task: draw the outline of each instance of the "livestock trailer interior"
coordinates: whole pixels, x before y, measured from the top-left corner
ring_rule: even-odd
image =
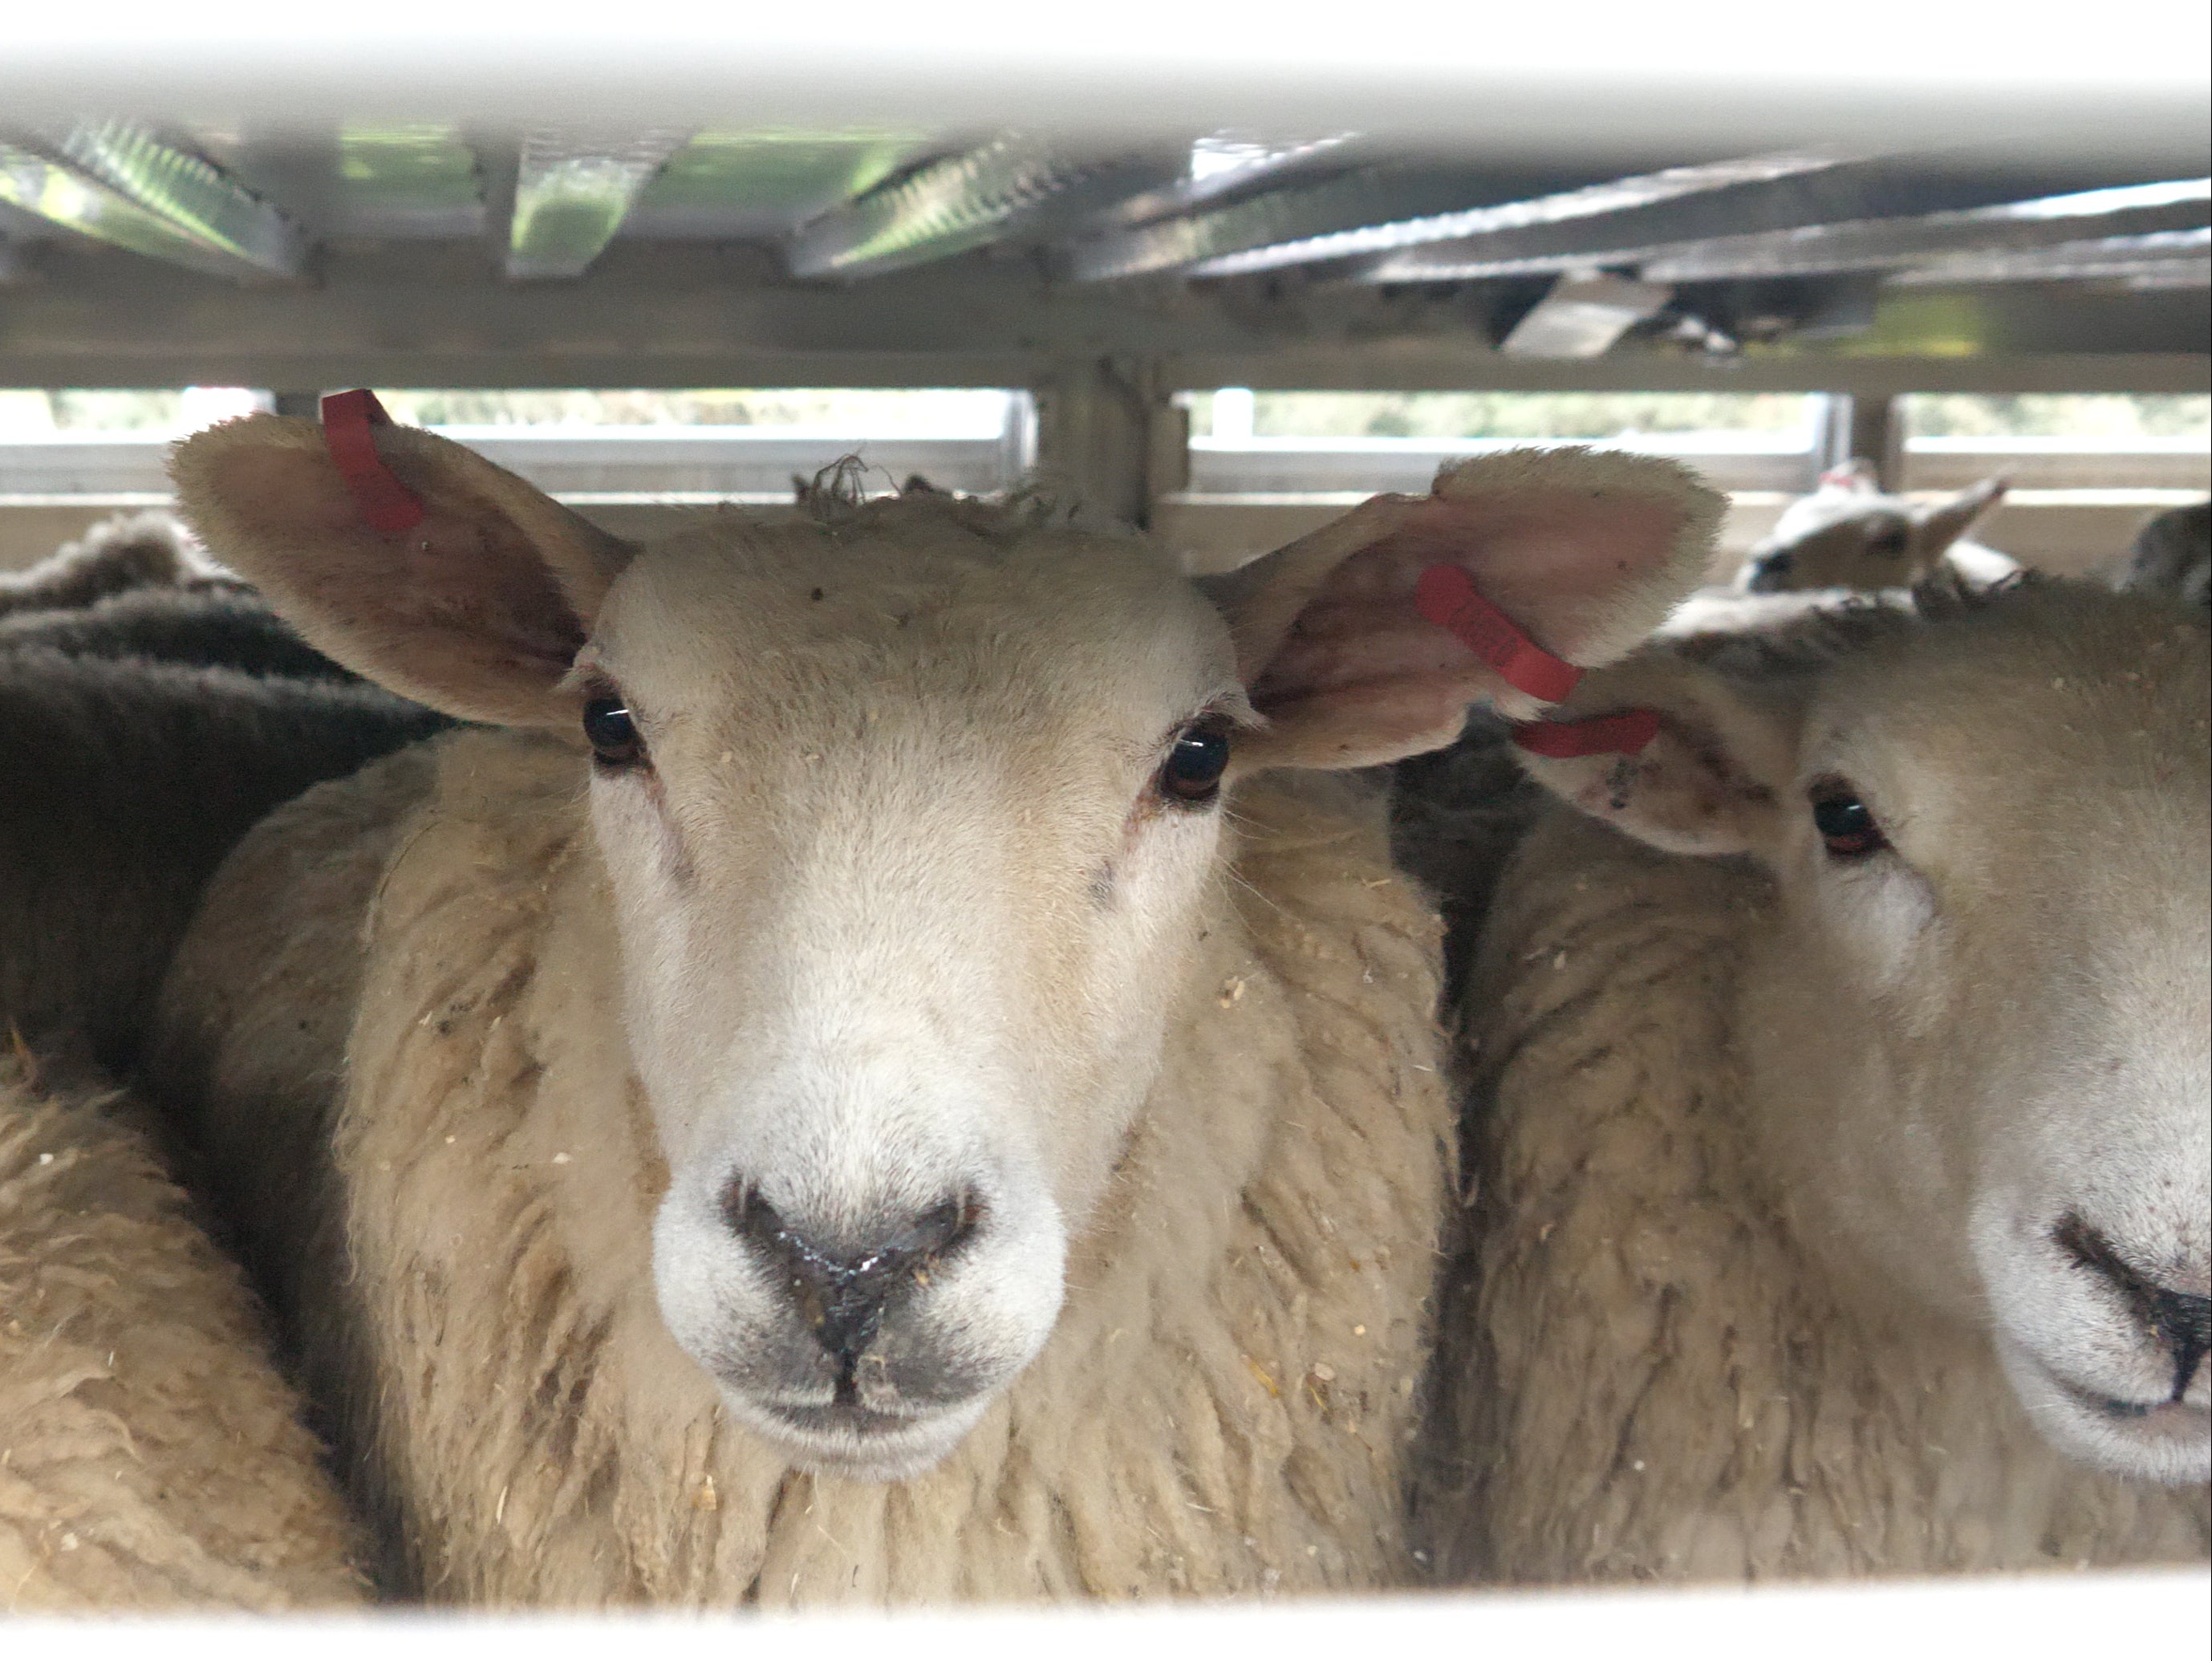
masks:
[[[0,574],[33,566],[115,513],[171,506],[170,447],[214,421],[258,411],[313,417],[326,393],[370,387],[395,420],[453,436],[619,537],[646,539],[715,504],[776,504],[853,457],[859,493],[1006,493],[1032,480],[1098,520],[1154,532],[1196,574],[1222,574],[1328,526],[1377,491],[1424,496],[1440,471],[1523,445],[1582,444],[1682,461],[1725,499],[1705,581],[1729,584],[1789,504],[1855,462],[1876,490],[1924,506],[2000,477],[2008,492],[1973,534],[2022,566],[2076,577],[2112,570],[2146,520],[2212,493],[2212,113],[2203,9],[2126,0],[2055,31],[1969,9],[1881,4],[1833,16],[1583,7],[1516,16],[1427,6],[1299,17],[1141,3],[1077,20],[1007,8],[847,7],[832,15],[567,14],[496,4],[282,16],[273,9],[31,8],[0,52]],[[2166,1574],[1723,1594],[1465,1592],[1294,1615],[1237,1611],[766,1629],[762,1642],[1438,1645],[1832,1647],[2007,1634],[2047,1649],[2059,1632],[2203,1645],[2203,1564]],[[334,1624],[316,1643],[417,1641]],[[738,1641],[664,1628],[650,1642]]]

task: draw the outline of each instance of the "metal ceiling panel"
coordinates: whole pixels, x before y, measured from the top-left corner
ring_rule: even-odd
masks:
[[[623,228],[624,237],[779,240],[821,214],[858,199],[929,152],[929,139],[921,133],[876,131],[703,131],[677,151],[640,194]]]
[[[237,276],[255,269],[195,239],[173,222],[62,161],[25,146],[0,139],[0,201],[37,218],[130,251],[216,275]]]
[[[1529,198],[1517,192],[1528,180],[1471,179],[1434,167],[1376,167],[1311,186],[1273,193],[1197,217],[1144,228],[1078,250],[1073,261],[1077,276],[1096,279],[1176,268],[1194,276],[1229,276],[1406,248],[1504,228],[1562,222],[1751,181],[1762,180],[1835,165],[1826,155],[1751,157],[1597,183]],[[1443,201],[1452,204],[1441,211],[1426,211]]]
[[[1987,208],[2052,194],[2060,186],[1997,170],[1937,169],[1903,159],[1863,159],[1819,167],[1799,167],[1774,176],[1594,215],[1498,230],[1395,254],[1373,263],[1358,274],[1362,280],[1380,283],[1464,281],[1620,265],[1691,253],[1691,246],[1712,239]]]
[[[690,134],[678,131],[648,131],[621,136],[542,130],[526,135],[520,147],[505,270],[509,277],[524,280],[580,276],[616,235],[641,192]]]
[[[958,253],[1036,226],[1048,211],[1060,218],[1087,215],[1174,179],[1177,167],[1155,156],[1075,157],[1043,140],[1008,133],[963,153],[929,162],[847,207],[825,215],[800,231],[788,247],[789,269],[799,277],[875,275]]]
[[[185,239],[267,275],[296,276],[304,260],[307,242],[292,220],[204,159],[165,142],[135,121],[104,119],[82,121],[41,135],[43,149],[96,183],[167,224]]]
[[[1803,227],[1784,231],[1708,240],[1642,261],[1641,274],[1648,281],[1680,283],[1743,277],[1801,275],[1917,264],[1932,256],[1978,251],[2027,250],[2095,239],[2184,229],[2203,224],[2212,209],[2212,179],[2198,179],[2079,192],[1966,211]]]
[[[1964,252],[1899,273],[1891,281],[1905,286],[1988,283],[2075,281],[2120,279],[2148,286],[2202,287],[2212,283],[2212,227],[2191,229],[2082,240],[2037,248]]]
[[[1186,165],[1180,177],[1156,190],[1143,192],[1118,204],[1098,216],[1103,226],[1133,227],[1190,210],[1203,204],[1247,190],[1265,180],[1328,158],[1357,137],[1349,133],[1298,139],[1270,139],[1226,132],[1203,136],[1191,143]]]

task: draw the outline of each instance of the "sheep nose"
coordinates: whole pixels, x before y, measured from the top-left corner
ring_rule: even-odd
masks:
[[[877,1338],[889,1304],[901,1287],[926,1284],[933,1266],[973,1236],[982,1218],[982,1204],[970,1195],[957,1195],[876,1232],[877,1237],[866,1245],[824,1239],[796,1226],[761,1195],[757,1186],[739,1181],[732,1184],[724,1202],[724,1217],[734,1232],[760,1255],[805,1323],[840,1370],[841,1390],[849,1384],[858,1361]]]
[[[2140,1323],[2174,1363],[2171,1400],[2181,1402],[2212,1348],[2212,1297],[2160,1283],[2127,1262],[2106,1238],[2086,1223],[2078,1214],[2069,1213],[2054,1229],[2052,1238],[2081,1267],[2100,1276],[2118,1293]]]
[[[1788,575],[1793,564],[1793,556],[1784,550],[1759,557],[1753,562],[1747,587],[1753,592],[1764,592],[1778,586],[1781,581]]]

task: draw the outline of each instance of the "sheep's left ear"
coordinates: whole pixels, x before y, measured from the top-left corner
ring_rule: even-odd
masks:
[[[1478,699],[1516,720],[1535,716],[1547,703],[1510,685],[1491,662],[1417,610],[1416,588],[1425,569],[1443,564],[1462,570],[1480,593],[1549,654],[1584,668],[1613,661],[1636,648],[1702,577],[1724,502],[1682,467],[1661,459],[1573,448],[1499,452],[1441,473],[1430,496],[1381,496],[1297,542],[1204,585],[1229,619],[1236,642],[1239,676],[1266,727],[1237,744],[1235,772],[1285,766],[1345,770],[1389,762],[1450,744]]]
[[[1976,484],[1948,500],[1918,511],[1915,516],[1921,531],[1921,551],[1923,557],[1931,560],[1946,551],[1979,520],[2002,502],[2008,490],[2009,481],[2002,477],[1992,477]]]

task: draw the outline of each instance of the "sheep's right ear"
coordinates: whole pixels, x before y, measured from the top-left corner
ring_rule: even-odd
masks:
[[[1593,672],[1553,716],[1560,722],[1584,721],[1635,709],[1657,716],[1657,732],[1638,753],[1546,756],[1522,750],[1523,768],[1545,788],[1583,812],[1666,852],[1713,856],[1754,851],[1770,843],[1795,775],[1799,707],[1778,688],[1768,700],[1664,647],[1650,647],[1617,665]]]
[[[319,423],[260,414],[211,427],[179,444],[170,460],[183,514],[214,555],[260,588],[277,611],[330,657],[392,690],[461,718],[522,726],[564,725],[574,718],[574,700],[558,691],[609,587],[633,552],[526,482],[462,447],[418,428],[384,425],[372,430],[376,460],[423,509],[420,521],[400,532],[374,529],[331,454]]]
[[[1921,552],[1923,558],[1933,561],[2005,499],[2009,485],[2008,478],[1991,476],[1947,499],[1919,511],[1914,515],[1921,532]]]

